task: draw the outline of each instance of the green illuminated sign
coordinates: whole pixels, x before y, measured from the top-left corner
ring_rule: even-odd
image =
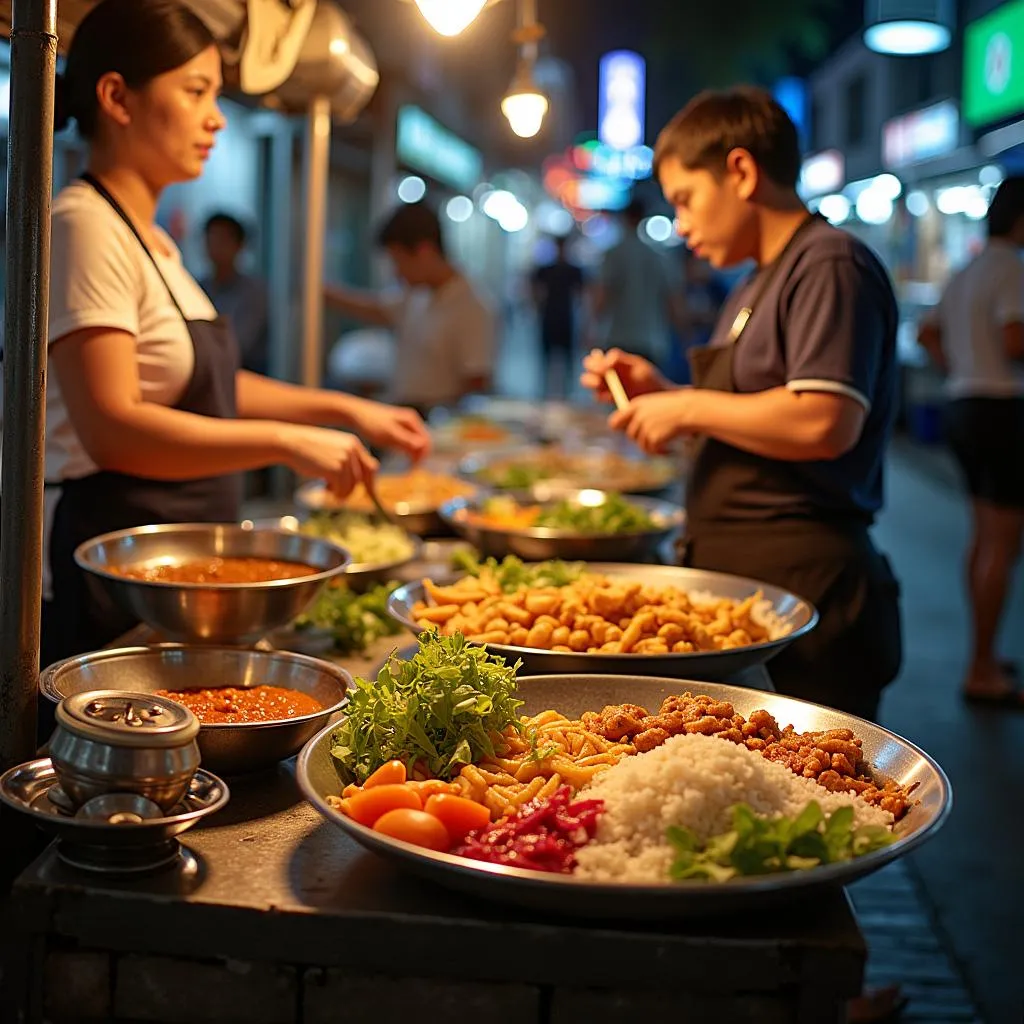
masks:
[[[963,114],[966,122],[974,126],[985,125],[1024,111],[1024,0],[1012,0],[988,15],[968,25],[965,30],[963,76],[964,85]]]
[[[470,191],[480,180],[483,169],[483,160],[480,152],[444,127],[418,106],[406,105],[399,108],[397,122],[396,154],[401,162],[461,191]]]

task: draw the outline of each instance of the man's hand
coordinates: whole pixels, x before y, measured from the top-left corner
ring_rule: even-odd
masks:
[[[696,408],[700,400],[700,394],[693,388],[679,388],[674,390],[640,395],[632,400],[627,408],[616,412],[609,419],[610,426],[625,432],[626,436],[647,453],[654,454],[664,453],[672,440],[700,432],[695,420]]]
[[[671,390],[675,387],[662,375],[652,363],[642,357],[626,353],[616,348],[603,352],[594,348],[583,360],[584,372],[581,377],[581,383],[593,392],[599,400],[609,402],[613,400],[605,381],[607,371],[615,369],[629,398],[651,393]]]
[[[431,438],[424,422],[415,410],[385,404],[365,399],[350,399],[349,419],[352,429],[373,445],[402,450],[415,461],[419,461],[428,454],[431,448]]]

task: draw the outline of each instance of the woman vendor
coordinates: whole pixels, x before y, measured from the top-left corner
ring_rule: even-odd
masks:
[[[875,719],[883,688],[897,676],[902,654],[898,586],[887,560],[874,546],[869,530],[883,500],[883,462],[895,412],[897,308],[891,284],[878,258],[858,240],[808,212],[795,192],[801,160],[795,125],[770,95],[754,88],[698,95],[664,130],[657,141],[654,166],[666,199],[675,209],[679,233],[693,252],[719,269],[751,261],[756,269],[726,302],[709,345],[691,353],[693,387],[676,388],[646,360],[617,350],[592,352],[585,360],[583,383],[608,400],[607,371],[617,370],[630,401],[610,422],[648,452],[663,451],[675,438],[695,438],[697,447],[687,488],[686,566],[753,577],[789,590],[816,604],[821,617],[816,629],[774,658],[767,666],[778,691]]]
[[[201,19],[176,0],[102,0],[86,16],[73,37],[64,75],[57,82],[56,128],[73,119],[89,147],[86,173],[60,192],[53,205],[46,438],[46,497],[42,663],[101,647],[133,624],[92,587],[72,559],[75,546],[100,533],[154,523],[238,521],[241,472],[279,463],[304,476],[324,477],[339,494],[371,479],[378,465],[355,435],[328,427],[348,428],[375,445],[400,449],[417,459],[430,445],[418,414],[337,393],[294,386],[240,370],[234,334],[184,267],[174,243],[156,224],[157,207],[165,187],[199,178],[225,120],[220,110],[221,59],[212,34]]]

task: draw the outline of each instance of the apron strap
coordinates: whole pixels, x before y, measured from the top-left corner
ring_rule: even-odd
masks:
[[[143,238],[132,220],[122,206],[103,184],[90,171],[82,172],[81,179],[91,186],[111,207],[129,229],[136,239],[153,266],[165,289],[174,307],[183,321],[187,324],[188,320],[159,266],[153,253]]]

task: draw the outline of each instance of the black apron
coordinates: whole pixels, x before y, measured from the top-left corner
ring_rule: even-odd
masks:
[[[83,478],[47,483],[61,491],[52,522],[49,549],[53,598],[42,605],[41,665],[105,646],[137,623],[112,603],[96,582],[73,562],[77,545],[105,532],[154,524],[182,522],[238,522],[240,510],[242,477],[236,474],[181,481],[156,480],[110,471],[99,471]],[[194,351],[193,373],[175,409],[209,417],[232,418],[236,415],[235,376],[239,366],[239,354],[232,328],[222,317],[214,321],[189,320],[185,316],[151,252],[127,214],[99,181],[87,174],[82,177],[110,204],[136,237],[163,282],[173,304],[187,327]]]
[[[730,504],[736,493],[802,494],[805,488],[794,464],[759,457],[712,438],[704,438],[693,451],[693,466],[687,490],[687,530],[681,553],[682,564],[696,568],[748,576],[788,590],[812,602],[821,614],[817,628],[772,659],[768,666],[775,688],[781,693],[834,707],[874,720],[882,690],[897,676],[902,658],[899,587],[886,557],[875,548],[869,532],[870,517],[829,515],[751,520],[730,515]],[[762,270],[749,301],[738,314],[725,344],[693,349],[688,354],[694,386],[733,393],[735,348],[760,297],[764,294],[787,250],[815,218],[809,217],[798,229],[776,261]]]

